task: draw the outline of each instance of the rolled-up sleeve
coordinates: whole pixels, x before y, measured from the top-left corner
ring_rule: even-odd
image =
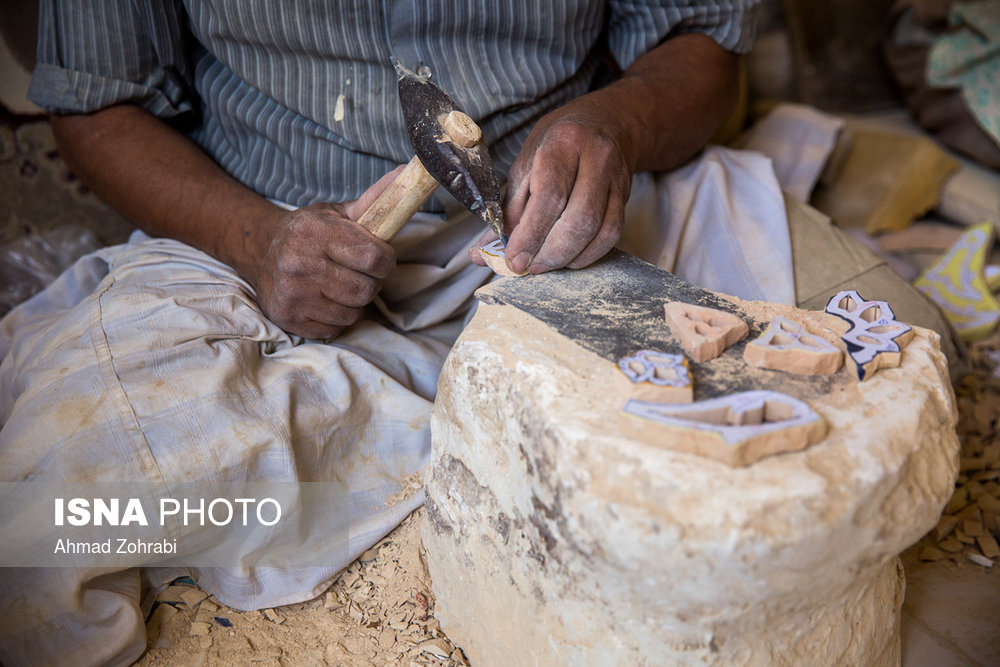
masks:
[[[86,113],[123,102],[135,104],[162,118],[171,118],[192,109],[191,69],[186,53],[191,43],[185,28],[183,8],[179,1],[136,0],[128,2],[113,0],[44,0],[40,3],[39,30],[36,64],[28,94],[30,99],[47,111],[58,113]]]
[[[726,50],[745,54],[752,47],[756,30],[756,10],[759,0],[663,0],[659,1],[613,0],[610,3],[609,46],[620,67],[626,68],[642,55],[668,37],[686,33],[701,33],[710,37]]]

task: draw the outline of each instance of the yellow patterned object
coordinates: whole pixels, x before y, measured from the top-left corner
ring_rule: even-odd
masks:
[[[991,334],[1000,320],[1000,304],[992,294],[986,274],[986,260],[994,239],[994,223],[987,222],[972,227],[959,238],[951,248],[914,283],[917,288],[938,304],[961,337],[967,341],[978,340]]]

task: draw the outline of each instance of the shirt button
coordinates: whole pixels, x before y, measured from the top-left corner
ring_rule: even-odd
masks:
[[[430,78],[432,75],[432,71],[430,67],[425,64],[420,64],[415,72],[420,76],[424,78]]]

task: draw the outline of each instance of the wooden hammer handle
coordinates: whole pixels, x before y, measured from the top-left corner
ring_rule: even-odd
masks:
[[[438,182],[427,172],[418,158],[414,156],[402,171],[365,212],[357,222],[374,235],[386,241],[391,240],[396,234],[422,206],[438,186]]]

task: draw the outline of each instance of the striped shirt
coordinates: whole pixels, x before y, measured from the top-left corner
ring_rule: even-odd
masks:
[[[28,97],[50,112],[85,113],[118,103],[135,103],[184,131],[239,181],[267,197],[297,205],[353,199],[384,173],[413,156],[398,101],[392,55],[417,72],[428,73],[482,128],[501,177],[511,165],[533,124],[547,112],[590,90],[609,52],[622,69],[668,36],[689,32],[704,32],[729,51],[746,52],[753,41],[755,0],[501,0],[460,2],[456,0],[131,0],[42,0],[38,61]]]

